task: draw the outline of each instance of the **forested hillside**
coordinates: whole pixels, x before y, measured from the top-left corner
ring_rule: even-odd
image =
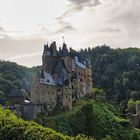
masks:
[[[126,106],[127,102],[127,100],[131,98],[139,100],[140,98],[140,49],[136,48],[118,49],[112,49],[108,46],[104,45],[102,46],[93,48],[89,48],[84,50],[81,49],[79,53],[83,59],[87,59],[91,60],[91,64],[93,69],[93,84],[95,87],[102,88],[106,93],[106,98],[114,102],[118,105],[123,105],[122,111]]]
[[[5,61],[0,61],[0,98],[3,99],[1,98],[6,98],[9,94],[11,90],[16,89],[22,89],[22,88],[26,90],[28,92],[29,92],[31,84],[33,80],[33,78],[38,70],[40,69],[40,67],[26,68],[28,67],[21,66],[16,64],[16,63]]]

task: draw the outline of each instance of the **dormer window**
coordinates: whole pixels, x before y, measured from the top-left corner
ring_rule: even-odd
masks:
[[[47,82],[50,82],[49,78],[48,80],[47,78]]]

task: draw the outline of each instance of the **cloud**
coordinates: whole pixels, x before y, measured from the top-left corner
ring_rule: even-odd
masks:
[[[97,6],[101,4],[100,0],[67,0],[70,2],[68,6],[66,11],[60,16],[57,18],[55,19],[58,19],[62,21],[64,21],[65,17],[67,17],[77,12],[77,11],[81,11],[86,7],[91,8]]]
[[[60,16],[56,18],[56,19],[61,27],[59,27],[61,28],[57,30],[56,33],[59,33],[67,31],[72,31],[76,30],[71,24],[70,22],[65,21],[65,18],[71,15],[72,14],[76,13],[75,12],[83,10],[86,6],[87,7],[91,8],[97,6],[101,4],[100,1],[101,0],[67,0],[70,2],[67,9],[63,14],[63,15]]]
[[[18,55],[10,58],[11,61],[19,60],[27,58],[32,58],[34,56],[40,55],[40,57],[42,52],[33,52],[35,53],[30,53],[26,54]]]
[[[134,0],[120,0],[116,2],[113,2],[110,6],[110,11],[108,15],[107,23],[111,25],[119,27],[123,32],[122,37],[123,35],[125,39],[123,40],[121,37],[120,41],[124,43],[127,47],[131,46],[135,46],[139,47],[140,43],[139,41],[140,33],[140,11],[139,13],[140,5],[140,1],[138,0],[132,1]]]
[[[82,37],[82,43],[78,46],[93,46],[105,44],[109,44],[110,46],[115,48],[120,47],[131,47],[135,46],[140,47],[140,43],[139,39],[140,35],[140,11],[139,13],[140,6],[140,0],[116,0],[118,1],[112,0],[96,0],[98,1],[90,0],[68,0],[69,2],[67,6],[67,10],[59,17],[57,19],[62,26],[63,27],[64,27],[62,23],[62,22],[66,22],[73,27],[76,34],[80,36],[81,39]]]
[[[3,27],[0,27],[0,32],[4,31]]]
[[[19,38],[21,39],[16,39],[9,37],[0,39],[0,47],[1,59],[12,61],[16,62],[23,65],[30,66],[38,64],[41,64],[41,53],[43,50],[43,45],[45,41],[46,43],[45,39],[41,38],[31,38],[27,39]]]
[[[0,38],[5,38],[7,36],[4,28],[1,24],[1,18],[0,21]]]
[[[112,9],[111,7],[110,16],[109,22],[110,21],[115,23],[115,22],[119,23],[123,25],[125,24],[126,25],[131,25],[131,26],[135,25],[139,25],[140,21],[140,11],[139,13],[140,5],[140,1],[136,0],[135,1],[131,0],[127,1],[129,2],[121,0],[117,3],[116,7],[112,6],[114,8]],[[120,10],[115,10],[118,9]]]
[[[139,39],[140,35],[140,11],[139,13],[140,5],[140,0],[63,0],[66,2],[63,7],[58,7],[58,4],[63,5],[63,2],[53,5],[54,0],[52,2],[53,9],[50,5],[48,1],[48,5],[40,6],[41,8],[39,11],[43,10],[38,16],[36,12],[36,8],[31,12],[29,17],[25,19],[20,14],[16,15],[17,11],[13,14],[15,16],[15,20],[11,19],[13,22],[9,23],[9,25],[2,25],[0,19],[0,52],[4,59],[13,60],[19,63],[27,66],[36,64],[41,62],[41,57],[37,53],[42,51],[44,42],[52,40],[60,41],[60,45],[62,42],[60,37],[65,36],[66,41],[68,45],[73,47],[74,49],[85,48],[88,46],[95,46],[105,44],[109,44],[110,46],[115,48],[120,47],[122,48],[127,47],[140,47],[140,43]],[[9,21],[10,17],[14,17],[9,12],[7,20],[2,22],[6,24],[6,21]],[[8,28],[12,23],[17,28]],[[23,12],[24,14],[25,9],[22,5]],[[23,21],[19,22],[21,17]],[[38,1],[37,8],[40,1]],[[35,18],[33,21],[31,17]],[[31,24],[26,24],[28,22]],[[23,32],[19,30],[25,31]],[[60,12],[58,11],[63,10]]]
[[[11,35],[16,34],[21,34],[22,33],[23,35],[24,31],[20,31],[8,30],[3,26],[2,26],[1,22],[3,21],[1,19],[0,21],[0,39],[9,38],[10,38]]]
[[[101,33],[103,32],[108,33],[117,33],[121,32],[121,29],[119,28],[109,27],[105,27],[107,28],[101,28],[96,31]]]
[[[73,10],[81,10],[86,7],[94,7],[101,4],[100,1],[101,0],[69,0],[67,1],[71,2],[72,5],[70,6],[73,7]]]
[[[69,23],[71,22],[67,22],[62,19],[57,18],[59,19],[57,19],[59,26],[60,24],[60,28],[54,33],[60,33],[72,31],[77,30]]]

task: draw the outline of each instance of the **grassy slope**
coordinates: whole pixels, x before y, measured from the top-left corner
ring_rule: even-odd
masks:
[[[40,118],[42,118],[41,121],[39,120],[44,125],[48,127],[52,128],[64,134],[73,135],[74,136],[80,133],[82,133],[89,136],[95,136],[96,139],[99,140],[107,136],[107,135],[110,135],[113,140],[132,140],[135,134],[136,136],[140,135],[140,133],[138,131],[136,132],[130,125],[127,120],[117,117],[117,111],[116,110],[114,110],[114,107],[108,103],[105,102],[102,102],[103,101],[87,100],[87,99],[80,100],[71,111],[50,117],[46,117],[40,116]],[[136,135],[136,133],[139,133],[138,135]]]
[[[8,110],[3,110],[1,107],[0,110],[0,140],[84,140],[88,139],[83,136],[72,137],[64,135],[53,130],[49,128],[42,127],[42,126],[34,122],[23,121],[22,119],[16,119],[18,118],[14,115]]]

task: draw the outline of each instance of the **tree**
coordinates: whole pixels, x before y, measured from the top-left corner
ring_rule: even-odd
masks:
[[[95,100],[97,96],[105,96],[105,92],[102,90],[104,89],[92,88],[90,97],[95,98]]]
[[[136,102],[132,100],[129,100],[127,106],[129,111],[133,113],[137,112],[136,111]]]
[[[140,92],[138,91],[131,91],[131,93],[130,97],[134,100],[139,100],[140,98]]]

